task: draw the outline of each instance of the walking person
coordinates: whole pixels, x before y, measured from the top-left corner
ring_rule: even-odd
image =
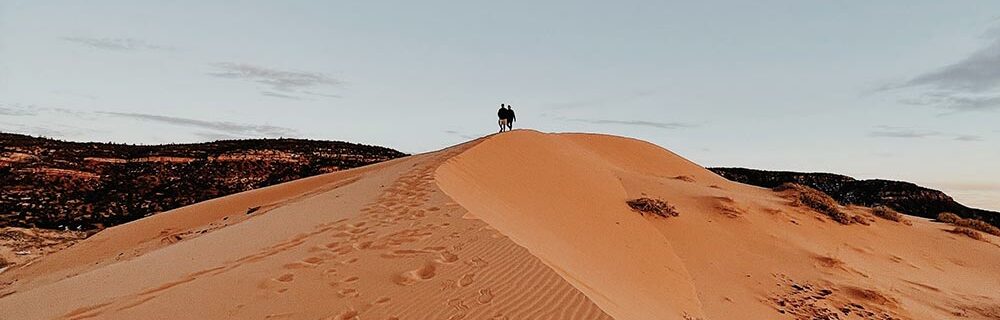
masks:
[[[511,107],[508,103],[507,108],[507,112],[506,112],[508,117],[507,124],[508,131],[512,130],[512,126],[516,119],[515,114]]]
[[[499,109],[497,114],[499,119],[498,122],[500,128],[499,132],[503,133],[508,126],[509,112],[507,111],[509,110],[504,108],[504,104],[501,104],[500,109]]]

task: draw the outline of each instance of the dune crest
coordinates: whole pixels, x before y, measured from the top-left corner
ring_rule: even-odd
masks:
[[[680,319],[683,314],[700,318],[704,316],[689,274],[664,237],[644,218],[633,213],[623,204],[628,194],[616,175],[615,170],[641,169],[650,173],[666,169],[646,162],[630,162],[649,152],[643,146],[625,145],[635,149],[631,157],[616,154],[607,148],[586,148],[595,142],[592,136],[553,136],[532,132],[520,132],[489,139],[452,159],[437,171],[437,181],[444,191],[475,216],[495,227],[547,263],[616,319]]]
[[[872,217],[870,225],[841,225],[770,190],[732,183],[663,148],[634,139],[590,134],[553,134],[516,130],[439,151],[296,181],[207,201],[111,228],[59,252],[0,273],[0,318],[11,319],[685,319],[996,319],[1000,311],[1000,239],[991,235],[979,240],[947,232],[948,226],[914,217],[912,226]],[[642,197],[660,199],[675,207],[679,215],[665,218],[633,212],[625,201]],[[856,215],[871,216],[866,209],[844,208]]]

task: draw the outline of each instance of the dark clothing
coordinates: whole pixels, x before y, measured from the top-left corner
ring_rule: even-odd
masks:
[[[499,132],[503,132],[506,128],[508,126],[509,120],[508,122],[509,115],[508,110],[502,107],[498,110],[498,116],[499,120],[498,123],[500,128]]]
[[[512,130],[512,127],[515,120],[515,115],[513,110],[509,107],[506,110],[507,117],[508,115],[507,126],[508,130]]]

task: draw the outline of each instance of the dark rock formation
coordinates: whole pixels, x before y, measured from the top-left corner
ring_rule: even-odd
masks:
[[[93,230],[127,222],[159,212],[222,196],[324,173],[361,166],[404,156],[401,152],[387,148],[342,142],[283,139],[230,140],[196,144],[136,145],[67,142],[21,135],[0,133],[0,227],[30,227],[54,229]]]
[[[768,188],[772,188],[787,182],[802,184],[824,192],[842,204],[872,207],[879,205],[885,205],[902,213],[927,218],[935,218],[940,212],[952,212],[964,218],[972,218],[982,220],[996,226],[1000,226],[1000,213],[967,207],[959,203],[941,191],[925,188],[909,182],[882,180],[858,180],[848,176],[826,173],[808,173],[777,171],[769,171],[741,168],[707,168],[710,170],[732,181]]]

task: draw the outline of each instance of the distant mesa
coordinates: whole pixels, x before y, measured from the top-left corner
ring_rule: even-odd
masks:
[[[231,140],[192,144],[138,145],[68,142],[16,134],[0,133],[0,227],[22,227],[51,229],[96,230],[128,222],[160,212],[227,195],[325,173],[357,167],[400,157],[406,154],[388,148],[336,141],[320,141],[296,139],[265,139]]]
[[[708,169],[730,180],[766,188],[773,188],[786,183],[794,183],[807,186],[822,191],[844,205],[856,205],[869,207],[884,206],[906,214],[926,218],[936,218],[941,212],[952,212],[963,218],[970,218],[985,221],[995,226],[1000,226],[1000,212],[972,208],[962,205],[943,192],[923,187],[907,182],[874,179],[870,180],[860,180],[847,176],[829,173],[809,173],[782,171],[770,171],[742,168],[720,168],[708,168]]]

